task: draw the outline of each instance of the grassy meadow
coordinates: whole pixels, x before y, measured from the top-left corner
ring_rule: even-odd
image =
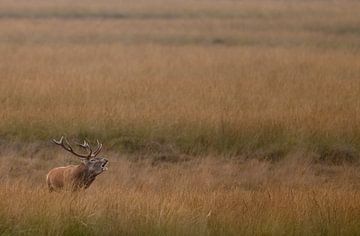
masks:
[[[9,235],[312,235],[360,235],[360,170],[359,161],[360,137],[360,3],[354,0],[334,1],[302,1],[280,0],[251,1],[179,0],[101,1],[88,0],[80,1],[0,0],[0,234]],[[49,194],[45,188],[44,177],[49,169],[78,161],[48,141],[66,134],[72,141],[87,138],[92,141],[99,139],[104,143],[104,155],[110,158],[109,171],[99,177],[87,191],[76,194]]]
[[[64,164],[64,155],[62,151],[55,152],[50,148],[29,145],[20,148],[20,154],[9,150],[2,153],[1,163],[0,210],[0,234],[5,235],[357,235],[360,230],[360,201],[359,166],[329,166],[322,164],[314,164],[307,155],[299,153],[277,163],[255,160],[229,160],[228,158],[207,156],[176,163],[147,159],[134,161],[130,157],[108,152],[110,163],[109,170],[98,177],[89,189],[76,193],[67,192],[59,193],[49,193],[45,185],[45,176],[47,168]],[[73,156],[67,156],[67,162],[75,162]],[[28,155],[35,153],[34,158]]]

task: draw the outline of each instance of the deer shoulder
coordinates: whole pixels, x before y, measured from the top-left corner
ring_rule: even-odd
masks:
[[[63,189],[69,189],[75,191],[81,189],[86,189],[92,184],[96,177],[107,169],[108,160],[105,158],[96,156],[100,153],[102,148],[102,144],[97,140],[97,147],[94,152],[90,145],[87,141],[84,141],[83,144],[77,144],[89,152],[86,154],[82,154],[75,152],[73,148],[69,143],[65,137],[61,137],[59,141],[53,140],[54,143],[62,147],[67,151],[80,158],[81,162],[79,165],[70,165],[62,167],[57,167],[50,170],[46,176],[46,180],[49,191],[57,191]]]

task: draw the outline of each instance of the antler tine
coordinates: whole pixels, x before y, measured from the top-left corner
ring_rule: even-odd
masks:
[[[91,147],[87,141],[85,139],[81,145],[81,143],[77,143],[77,145],[83,148],[87,148],[86,149],[88,148],[91,149]]]
[[[92,155],[94,157],[98,155],[102,149],[102,145],[103,147],[102,143],[99,142],[99,140],[97,140],[97,148]]]
[[[87,143],[84,139],[83,144],[79,143],[75,143],[79,146],[85,148],[87,148]]]
[[[61,136],[60,140],[58,141],[57,142],[54,138],[53,141],[54,143],[61,146],[62,147],[66,150],[72,152],[72,149],[66,138],[63,137],[65,136]],[[64,141],[65,139],[65,143],[64,145]]]
[[[58,141],[54,139],[51,140],[56,144],[61,145],[63,142],[64,137],[62,135],[59,141]]]
[[[67,139],[62,136],[59,141],[56,141],[54,138],[53,141],[54,143],[62,147],[66,150],[79,157],[84,158],[88,158],[92,155],[92,151],[90,147],[90,153],[86,155],[79,154],[75,152],[69,143]],[[89,146],[88,143],[87,146]],[[64,142],[65,140],[65,144]]]
[[[84,139],[83,144],[77,144],[83,148],[88,149],[89,149],[90,153],[89,152],[89,157],[93,155],[93,151],[89,143],[86,139]]]

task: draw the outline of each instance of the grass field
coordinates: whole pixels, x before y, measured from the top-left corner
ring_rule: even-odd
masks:
[[[360,201],[359,166],[331,166],[320,164],[313,164],[308,156],[300,153],[289,157],[284,161],[275,163],[253,160],[242,161],[219,157],[204,157],[176,163],[155,162],[148,159],[134,161],[129,157],[107,152],[110,162],[109,171],[99,176],[93,185],[84,192],[75,193],[48,193],[44,181],[47,168],[64,164],[63,151],[55,152],[49,147],[44,147],[36,153],[34,158],[28,157],[41,147],[32,145],[20,148],[20,154],[9,150],[2,153],[0,168],[2,175],[0,190],[0,233],[4,235],[358,235],[360,228]],[[71,162],[73,157],[67,156],[66,160]]]
[[[86,235],[90,234],[159,235],[290,235],[354,235],[360,232],[359,180],[360,120],[360,2],[351,0],[337,1],[293,1],[289,0],[241,1],[190,0],[114,1],[85,0],[81,2],[26,0],[15,1],[0,0],[0,207],[0,234],[31,235]],[[111,160],[109,172],[100,177],[87,192],[76,194],[48,194],[43,179],[49,168],[77,162],[50,145],[49,139],[66,135],[73,140],[87,138],[92,141],[99,139],[105,144],[104,154]]]
[[[189,154],[216,153],[237,155],[245,152],[264,149],[269,152],[286,152],[298,148],[318,151],[340,145],[350,149],[360,147],[359,120],[360,88],[359,31],[356,27],[360,22],[360,17],[356,13],[360,6],[356,1],[348,1],[344,4],[333,2],[326,4],[322,2],[304,3],[286,1],[244,2],[189,1],[153,2],[96,3],[70,4],[64,1],[53,3],[24,2],[20,5],[4,2],[0,15],[0,42],[1,62],[0,101],[2,109],[0,124],[1,137],[6,140],[47,141],[51,137],[61,134],[77,137],[101,138],[109,146],[127,151],[138,151],[148,144],[154,142],[171,145],[181,152]]]

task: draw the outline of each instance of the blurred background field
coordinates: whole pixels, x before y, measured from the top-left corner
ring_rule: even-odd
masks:
[[[322,151],[330,149],[345,149],[352,153],[360,144],[359,124],[360,70],[359,47],[360,4],[356,1],[188,1],[85,1],[74,3],[66,1],[2,1],[0,12],[0,50],[1,54],[0,83],[0,136],[3,141],[23,140],[27,142],[46,141],[61,134],[76,137],[101,138],[108,146],[125,151],[142,151],[150,143],[170,145],[180,152],[194,155],[213,152],[234,155],[261,150],[267,152],[286,153],[295,149]]]
[[[31,235],[140,235],[355,235],[359,233],[360,209],[359,202],[360,96],[360,1],[321,1],[268,0],[260,1],[171,0],[133,1],[82,1],[0,0],[0,234]],[[66,135],[73,141],[87,138],[93,142],[99,138],[104,144],[104,155],[110,159],[109,171],[98,178],[90,189],[77,195],[65,194],[50,195],[46,192],[44,177],[50,168],[79,162],[50,143],[50,139]]]

